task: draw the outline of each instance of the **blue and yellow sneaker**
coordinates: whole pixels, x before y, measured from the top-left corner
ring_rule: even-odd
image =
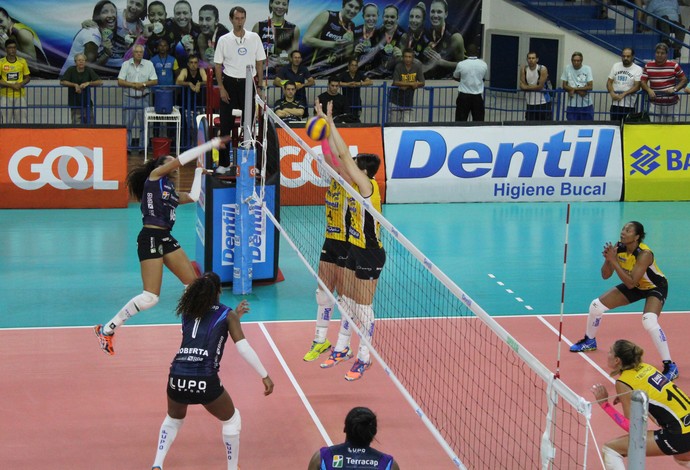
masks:
[[[344,378],[349,381],[353,381],[361,379],[365,371],[371,367],[371,362],[366,363],[358,359],[357,359],[350,370],[346,374]]]
[[[679,377],[679,371],[677,366],[675,362],[669,361],[664,361],[664,368],[662,373],[669,381],[673,381],[675,379]]]
[[[304,355],[303,360],[309,362],[316,360],[321,354],[329,350],[331,344],[327,338],[324,343],[317,343],[316,341],[312,342],[311,349]]]
[[[583,339],[574,344],[570,348],[570,352],[584,352],[595,351],[597,348],[596,338],[589,338],[586,334]]]
[[[352,353],[350,348],[347,346],[344,350],[339,352],[333,349],[328,359],[319,365],[322,368],[330,368],[336,365],[341,362],[348,360],[352,357]]]

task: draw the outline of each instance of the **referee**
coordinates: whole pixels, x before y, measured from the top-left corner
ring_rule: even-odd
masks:
[[[261,38],[258,34],[244,29],[246,18],[246,10],[242,7],[238,6],[231,9],[229,17],[233,27],[232,31],[224,35],[218,40],[214,56],[215,74],[220,94],[220,117],[221,135],[230,135],[232,127],[233,119],[232,113],[233,109],[243,110],[245,101],[245,87],[247,66],[253,66],[253,76],[257,78],[257,84],[260,89],[264,89],[263,80],[263,70],[266,57]],[[220,150],[218,173],[226,173],[231,166],[229,145],[227,149]]]

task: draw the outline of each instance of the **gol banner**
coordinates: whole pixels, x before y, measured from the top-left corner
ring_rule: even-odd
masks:
[[[624,177],[624,201],[667,201],[690,200],[690,134],[690,125],[675,125],[632,124],[624,126],[623,139]]]
[[[319,205],[324,203],[325,192],[331,181],[327,173],[323,177],[319,171],[317,162],[284,131],[279,127],[281,180],[281,205]],[[353,156],[359,153],[372,153],[378,155],[381,159],[381,164],[375,178],[379,185],[382,201],[385,201],[385,166],[381,131],[381,127],[354,127],[352,128],[338,128],[339,132],[348,145]],[[321,146],[306,136],[304,128],[292,128],[306,143],[314,143],[313,149],[317,154],[322,154]]]
[[[125,182],[127,171],[126,130],[121,128],[6,128],[0,131],[0,208],[104,208],[127,207],[128,197]]]

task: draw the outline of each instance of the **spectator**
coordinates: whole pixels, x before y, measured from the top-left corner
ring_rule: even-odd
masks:
[[[25,87],[31,80],[30,73],[27,61],[21,57],[17,57],[17,42],[13,39],[7,39],[4,44],[6,53],[6,57],[0,59],[0,113],[3,124],[25,124],[28,120],[26,93]]]
[[[544,121],[551,120],[551,97],[548,93],[543,91],[547,88],[548,78],[548,67],[538,64],[539,58],[536,52],[530,51],[527,56],[527,65],[524,65],[520,73],[520,89],[525,91],[526,110],[525,117],[525,121]]]
[[[569,98],[566,114],[567,120],[572,121],[590,121],[594,119],[594,108],[589,92],[593,87],[593,75],[590,67],[583,64],[583,56],[581,52],[574,52],[571,57],[571,64],[566,67],[561,77],[563,89],[568,92]]]
[[[613,101],[610,108],[610,117],[612,121],[620,121],[626,117],[629,113],[635,112],[637,97],[636,95],[641,86],[640,81],[643,71],[641,67],[634,63],[634,50],[629,47],[623,49],[621,55],[622,61],[614,64],[609,74],[607,82],[607,89]]]
[[[192,55],[188,59],[187,67],[181,69],[176,80],[176,84],[189,88],[192,94],[190,99],[188,101],[193,106],[199,106],[203,105],[203,94],[201,93],[202,87],[206,84],[207,78],[206,70],[199,68],[199,59],[196,55]]]
[[[297,91],[295,98],[303,103],[306,109],[307,103],[306,88],[314,85],[315,81],[306,65],[302,65],[302,53],[298,50],[293,50],[290,55],[290,63],[279,69],[274,80],[274,86],[282,86],[289,81],[295,82]]]
[[[327,91],[319,95],[318,100],[321,104],[323,106],[327,107],[328,103],[332,101],[332,115],[335,121],[339,122],[338,118],[344,115],[346,106],[345,99],[343,95],[339,93],[339,82],[337,76],[332,76],[328,78]]]
[[[395,87],[390,90],[389,100],[390,104],[390,122],[411,122],[412,118],[415,90],[424,86],[424,73],[420,64],[414,61],[414,52],[410,49],[405,49],[402,62],[398,63],[394,69],[392,86]]]
[[[484,87],[484,83],[488,70],[488,65],[482,60],[477,57],[478,51],[478,47],[474,44],[470,44],[467,49],[468,56],[467,59],[458,63],[454,72],[453,77],[460,82],[458,89],[458,96],[456,102],[456,110],[455,121],[467,121],[470,114],[473,121],[478,122],[484,121],[485,110],[483,97]]]
[[[173,57],[169,55],[169,44],[166,38],[162,38],[158,41],[157,54],[150,59],[155,69],[158,79],[158,85],[165,86],[170,86],[174,85],[180,69],[177,60]]]
[[[197,48],[200,54],[202,54],[199,58],[205,62],[212,64],[216,46],[218,39],[230,31],[223,24],[219,22],[219,12],[216,6],[210,4],[206,4],[201,7],[199,11],[199,23],[200,33],[197,39]]]
[[[101,86],[103,82],[98,76],[95,71],[86,65],[86,54],[80,53],[75,56],[75,65],[68,68],[60,80],[60,85],[68,87],[68,103],[70,107],[72,124],[77,125],[89,123],[93,125],[95,122],[95,116],[91,99],[90,92],[86,88],[90,86]]]
[[[231,32],[221,37],[217,45],[214,56],[215,68],[215,76],[218,84],[220,96],[220,128],[222,135],[230,135],[235,118],[232,110],[244,111],[245,101],[249,100],[253,105],[253,95],[245,97],[245,90],[248,67],[249,68],[259,90],[264,90],[263,74],[266,56],[261,39],[259,35],[244,28],[246,21],[246,9],[240,6],[231,8],[229,16],[233,28]],[[229,149],[220,152],[218,173],[227,173],[234,164],[231,160]],[[247,122],[253,122],[253,115],[244,117]],[[254,106],[250,106],[253,112]]]
[[[679,64],[668,59],[668,45],[662,42],[655,46],[655,60],[645,64],[641,78],[641,88],[648,93],[650,104],[650,114],[654,122],[674,122],[675,106],[680,99],[675,93],[683,89],[688,81],[686,76]]]
[[[393,470],[399,470],[399,466],[392,456],[378,451],[370,446],[377,433],[377,417],[370,409],[363,407],[355,407],[346,415],[344,430],[346,438],[344,443],[328,447],[323,447],[312,456],[308,466],[308,470],[316,470],[334,468],[335,455],[341,457],[340,463],[345,463],[338,468],[348,469],[355,468],[383,468]],[[379,465],[364,467],[359,465],[355,467],[349,462],[354,459],[364,461],[375,461]]]
[[[284,97],[276,102],[274,106],[275,114],[286,122],[298,121],[303,119],[307,114],[305,105],[300,101],[296,99],[296,93],[297,89],[295,83],[291,81],[287,81],[283,87],[284,93]]]
[[[650,0],[645,9],[648,14],[653,14],[667,21],[656,20],[656,28],[662,32],[665,38],[664,41],[670,47],[674,49],[674,54],[673,58],[676,62],[680,62],[681,48],[685,38],[685,30],[681,20],[679,3],[678,0]]]
[[[124,119],[127,130],[127,138],[128,146],[133,147],[139,146],[140,142],[132,139],[132,130],[136,121],[138,121],[140,130],[143,125],[143,111],[149,104],[149,87],[159,84],[155,69],[151,61],[143,59],[144,51],[144,45],[135,45],[133,49],[133,58],[128,60],[123,63],[118,76],[118,86],[125,88],[123,96]],[[141,145],[147,145],[147,142],[141,142]]]
[[[373,81],[365,76],[363,72],[359,70],[358,58],[351,58],[348,63],[348,69],[339,76],[340,85],[342,93],[345,99],[345,113],[349,114],[358,119],[361,113],[362,104],[361,99],[361,87],[373,85]]]

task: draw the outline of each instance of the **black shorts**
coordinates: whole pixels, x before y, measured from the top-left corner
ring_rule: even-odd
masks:
[[[374,248],[364,249],[350,244],[350,249],[346,265],[347,269],[355,271],[356,278],[366,280],[374,280],[379,278],[386,260],[386,254],[384,248]]]
[[[658,285],[652,289],[644,290],[637,288],[629,288],[621,283],[615,287],[626,297],[631,304],[637,301],[651,296],[659,299],[663,305],[664,304],[668,294],[668,283],[664,283],[663,285]]]
[[[667,455],[675,455],[685,453],[690,451],[690,434],[677,434],[671,433],[664,429],[654,430],[654,440],[662,452]]]
[[[217,374],[213,376],[184,376],[171,374],[168,378],[167,389],[167,393],[168,397],[176,402],[186,404],[207,404],[217,399],[223,393],[224,389]]]
[[[160,258],[167,254],[175,251],[180,248],[180,244],[171,234],[169,230],[157,229],[143,227],[137,238],[137,248],[139,260],[141,261]]]
[[[347,241],[336,240],[328,238],[326,238],[321,251],[320,261],[336,264],[339,267],[345,267],[350,245]]]

